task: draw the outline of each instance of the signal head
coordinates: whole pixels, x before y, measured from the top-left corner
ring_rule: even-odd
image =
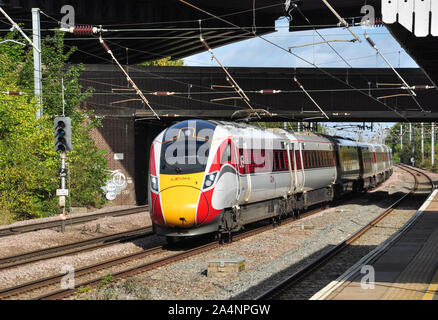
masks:
[[[54,121],[55,133],[55,152],[67,152],[72,150],[71,135],[71,119],[68,117],[56,117]]]

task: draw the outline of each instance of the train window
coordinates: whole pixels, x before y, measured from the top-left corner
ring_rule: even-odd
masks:
[[[307,166],[308,168],[312,168],[312,158],[311,151],[309,151],[307,152],[308,156],[308,161]]]
[[[275,150],[274,153],[274,170],[272,171],[283,171],[288,170],[288,165],[287,152],[284,150]]]
[[[289,152],[290,158],[290,165],[289,162],[288,160],[288,167],[289,169],[289,164],[292,170],[294,170],[294,157],[293,157],[294,155],[293,150],[290,150]]]
[[[312,167],[312,158],[311,151],[309,151],[307,152],[308,156],[308,160],[307,167],[310,168]]]
[[[304,168],[308,168],[308,162],[309,164],[308,159],[308,153],[307,151],[303,151],[303,158],[304,158],[303,160],[304,164]]]
[[[307,152],[308,156],[308,161],[307,166],[308,168],[312,168],[312,152],[310,151]]]
[[[280,163],[279,170],[281,170],[281,171],[285,169],[285,165],[284,152],[282,151],[278,151]]]
[[[274,153],[274,170],[272,171],[279,171],[280,164],[279,153],[276,151],[272,152]]]
[[[221,163],[220,164],[222,165],[228,162],[231,162],[231,145],[229,141],[225,149],[221,159]]]
[[[282,169],[283,170],[288,170],[288,161],[287,152],[286,150],[282,150],[281,153]]]
[[[245,174],[260,172],[268,172],[272,170],[270,156],[269,158],[270,152],[266,153],[266,150],[244,150],[245,154],[246,154],[245,158],[247,162],[245,166]],[[275,165],[275,153],[274,155],[274,167]],[[242,152],[243,150],[239,151]]]
[[[302,168],[302,164],[303,160],[301,158],[300,153],[297,149],[295,152],[295,158],[297,159],[295,159],[297,163],[297,170],[303,169]],[[293,157],[293,155],[290,156]]]

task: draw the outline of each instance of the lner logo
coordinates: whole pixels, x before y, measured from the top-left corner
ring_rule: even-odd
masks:
[[[438,36],[438,0],[382,0],[382,14],[383,22],[389,24],[394,23],[397,21],[407,29],[412,32],[414,32],[417,37],[425,37],[429,35],[429,33],[433,36]]]

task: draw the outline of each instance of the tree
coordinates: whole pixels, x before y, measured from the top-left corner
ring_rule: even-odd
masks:
[[[396,123],[389,131],[388,136],[386,139],[386,144],[392,148],[393,154],[394,162],[408,163],[409,165],[412,157],[414,157],[415,165],[428,170],[437,169],[432,168],[431,161],[431,123],[425,123],[423,127],[424,133],[424,160],[421,150],[421,123],[412,123],[412,143],[410,142],[409,135],[409,125],[400,123]],[[435,150],[437,150],[438,146],[435,142]],[[403,124],[402,136],[400,129]],[[437,160],[434,166],[438,166]],[[403,142],[403,150],[402,147],[402,140]]]
[[[140,65],[145,66],[182,66],[184,65],[184,61],[179,59],[175,60],[171,60],[171,57],[165,57],[167,58],[162,58],[157,60],[149,61],[141,63],[140,64]]]
[[[47,37],[42,44],[43,80],[43,117],[37,120],[35,116],[37,108],[33,92],[33,57],[30,49],[10,42],[1,45],[0,58],[0,92],[9,91],[24,91],[29,95],[13,96],[0,95],[0,210],[1,222],[52,215],[58,213],[56,191],[59,187],[59,171],[60,163],[59,156],[54,150],[53,116],[62,114],[62,93],[61,78],[64,77],[65,95],[65,115],[72,117],[72,128],[73,150],[68,156],[71,181],[70,187],[71,203],[80,206],[100,206],[105,202],[102,188],[108,178],[106,171],[107,166],[103,150],[98,150],[94,142],[89,135],[89,131],[100,125],[99,121],[90,117],[93,113],[81,111],[78,107],[82,101],[92,94],[91,89],[84,90],[78,83],[79,73],[83,66],[68,65],[68,59],[74,51],[74,48],[64,52],[63,34],[55,33],[54,37]],[[6,38],[24,42],[16,32],[11,32]]]

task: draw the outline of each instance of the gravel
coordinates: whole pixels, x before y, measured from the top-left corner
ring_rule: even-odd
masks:
[[[411,176],[396,168],[392,177],[373,192],[351,200],[340,206],[326,210],[310,217],[285,225],[278,227],[271,231],[225,245],[219,248],[176,263],[173,263],[131,278],[132,283],[148,292],[147,299],[160,300],[164,299],[179,300],[253,299],[278,282],[303,267],[311,261],[342,241],[383,212],[397,197],[396,193],[409,191],[413,184]],[[218,258],[229,259],[244,259],[246,267],[244,271],[222,277],[207,276],[207,262]],[[86,299],[96,297],[98,291],[106,289],[102,288],[75,297],[75,299]]]
[[[386,209],[396,197],[398,192],[408,192],[412,185],[412,177],[396,167],[393,176],[380,187],[372,192],[348,201],[338,207],[329,209],[314,215],[245,239],[224,245],[217,249],[120,281],[110,281],[96,289],[82,288],[80,293],[69,299],[151,299],[156,300],[169,299],[180,300],[253,299],[275,284],[307,264],[358,230]],[[1,256],[7,256],[12,253],[25,252],[93,237],[98,223],[101,233],[113,233],[150,225],[149,214],[142,213],[125,217],[105,218],[85,224],[85,228],[76,226],[64,234],[50,230],[43,230],[0,239]],[[59,273],[64,265],[71,265],[76,268],[123,254],[136,252],[163,242],[163,237],[155,237],[116,245],[73,256],[53,259],[9,270],[0,271],[0,287],[2,288]],[[225,277],[215,277],[207,275],[207,262],[219,258],[240,258],[245,260],[245,270]],[[433,178],[438,181],[438,174]]]

